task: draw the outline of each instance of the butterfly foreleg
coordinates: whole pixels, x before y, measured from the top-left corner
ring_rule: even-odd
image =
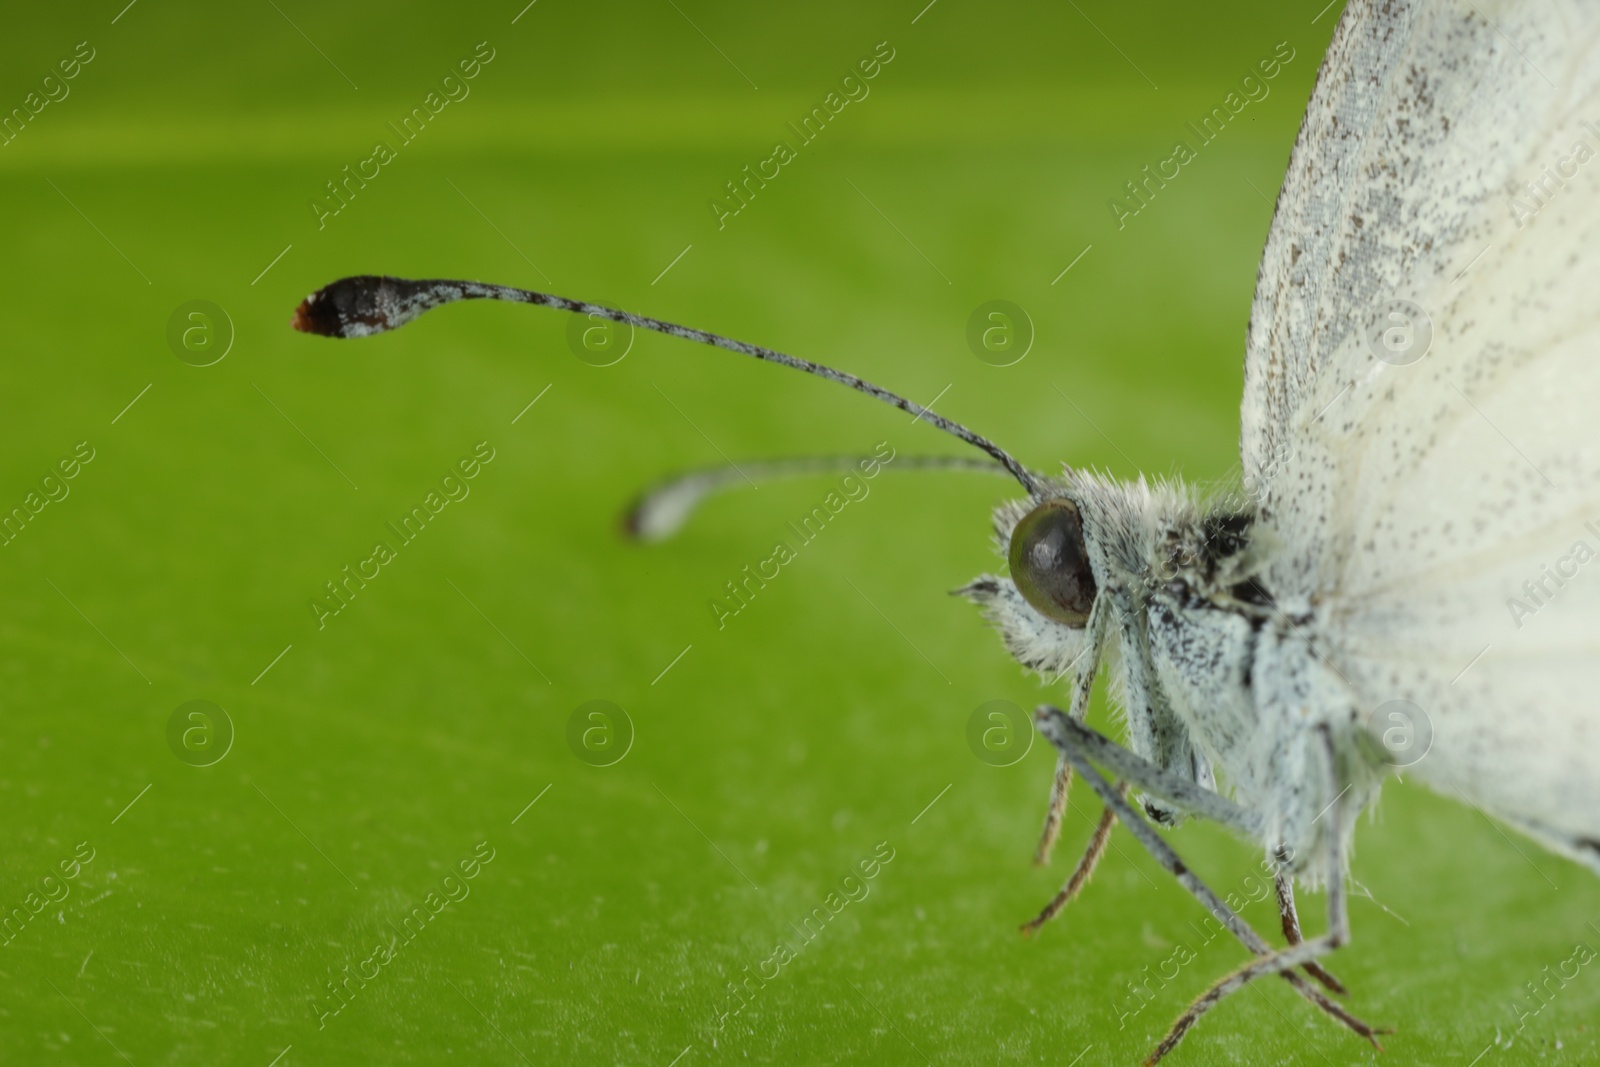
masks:
[[[1194,815],[1198,815],[1253,836],[1260,833],[1260,822],[1255,816],[1226,798],[1152,762],[1121,746],[1080,722],[1047,705],[1036,711],[1035,721],[1044,735],[1081,774],[1084,760],[1090,760],[1107,768],[1117,777]]]
[[[1079,656],[1066,670],[1082,664],[1074,680],[1069,707],[1073,721],[1083,722],[1086,715],[1103,647],[1108,609],[1105,601],[1096,600],[1086,625],[1086,644]],[[1052,784],[1047,813],[1034,856],[1035,866],[1045,866],[1059,838],[1072,780],[1072,765],[1063,755],[1058,760]],[[1074,878],[1082,871],[1079,889],[1101,857],[1092,844],[1080,862]],[[1055,907],[1056,912],[1071,899],[1064,888]],[[1040,923],[1049,917],[1041,916]]]
[[[1078,742],[1096,759],[1146,791],[1196,813],[1243,831],[1254,832],[1255,824],[1242,809],[1214,793],[1116,745],[1108,739],[1082,724],[1080,714],[1073,714],[1067,721]],[[1054,917],[1082,890],[1106,849],[1117,813],[1109,806],[1104,809],[1083,856],[1065,884],[1035,918],[1020,928],[1028,936]],[[1053,785],[1050,810],[1036,863],[1042,863],[1059,832],[1060,818],[1067,804],[1067,789],[1071,784],[1073,764],[1063,748]],[[1129,788],[1127,780],[1117,782],[1119,796],[1125,797]],[[1086,693],[1086,685],[1077,690]]]
[[[1031,936],[1044,924],[1052,919],[1077,896],[1087,882],[1103,856],[1110,840],[1111,831],[1116,821],[1116,813],[1109,807],[1105,807],[1082,857],[1062,888],[1046,905],[1038,915],[1020,928],[1024,936]],[[1125,782],[1117,782],[1116,788],[1121,796],[1126,796],[1129,785]]]
[[[1174,1047],[1208,1008],[1259,974],[1278,974],[1306,999],[1375,1045],[1378,1031],[1346,1011],[1303,978],[1295,969],[1348,940],[1342,888],[1330,894],[1330,930],[1321,937],[1276,953],[1257,932],[1190,870],[1154,828],[1134,811],[1120,792],[1093,767],[1093,758],[1145,790],[1189,807],[1179,794],[1198,787],[1182,782],[1158,767],[1125,750],[1047,704],[1036,710],[1035,721],[1043,735],[1056,746],[1112,812],[1121,819],[1148,853],[1259,959],[1221,982],[1187,1010],[1144,1064],[1152,1067]],[[1254,821],[1224,798],[1211,794],[1203,807],[1190,807],[1198,815],[1216,809],[1218,821],[1248,829]],[[1281,963],[1286,953],[1298,954]],[[1251,975],[1234,982],[1246,970]]]

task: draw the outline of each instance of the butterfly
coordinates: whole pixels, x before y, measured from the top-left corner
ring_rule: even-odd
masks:
[[[1322,961],[1351,939],[1346,882],[1356,820],[1400,769],[1600,874],[1600,576],[1583,573],[1600,551],[1600,442],[1593,413],[1600,394],[1600,255],[1600,34],[1600,7],[1592,3],[1387,2],[1351,0],[1337,26],[1290,160],[1262,258],[1246,341],[1239,490],[1215,494],[1175,481],[1120,481],[1069,466],[1048,478],[962,425],[856,376],[774,350],[586,302],[485,283],[357,276],[320,289],[298,307],[292,324],[306,332],[351,338],[391,330],[448,301],[485,298],[535,304],[669,334],[820,376],[880,399],[980,449],[1027,494],[996,509],[993,528],[1008,569],[963,586],[1021,665],[1069,685],[1065,708],[1041,706],[1035,725],[1060,752],[1037,857],[1050,855],[1075,774],[1104,802],[1100,826],[1062,891],[1025,930],[1048,920],[1085,885],[1117,820],[1254,955],[1186,1009],[1145,1062],[1162,1060],[1208,1010],[1251,981],[1274,976],[1373,1045],[1380,1033],[1328,995],[1346,992]],[[1272,865],[1286,946],[1273,947],[1195,875],[1158,831],[1192,817],[1213,820],[1258,843]],[[663,537],[727,478],[702,471],[659,486],[633,510],[632,529]],[[1104,666],[1125,727],[1120,744],[1085,725],[1089,697]],[[1301,934],[1294,886],[1327,887],[1327,929],[1315,938]]]

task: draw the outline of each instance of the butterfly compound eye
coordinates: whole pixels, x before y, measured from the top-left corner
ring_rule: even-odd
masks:
[[[1048,618],[1075,628],[1085,627],[1096,593],[1096,584],[1089,564],[1079,512],[1075,505],[1066,499],[1056,499],[1040,505],[1021,520],[1012,533],[1008,556],[1012,580],[1028,604]]]

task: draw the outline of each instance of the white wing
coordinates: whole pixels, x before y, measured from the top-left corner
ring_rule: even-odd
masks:
[[[1352,686],[1364,711],[1398,698],[1419,706],[1433,746],[1414,772],[1442,791],[1468,800],[1600,871],[1600,558],[1600,481],[1600,11],[1595,3],[1478,1],[1380,4],[1355,0],[1340,23],[1299,136],[1261,268],[1248,339],[1242,449],[1246,486],[1261,504],[1266,580],[1287,613],[1304,612],[1319,650]]]

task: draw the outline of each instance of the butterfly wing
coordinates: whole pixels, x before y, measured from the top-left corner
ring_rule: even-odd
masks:
[[[1242,446],[1245,487],[1257,501],[1264,582],[1350,688],[1389,760],[1600,870],[1600,425],[1600,10],[1594,4],[1457,2],[1385,4],[1352,0],[1337,30],[1296,145],[1262,262],[1248,336]]]

